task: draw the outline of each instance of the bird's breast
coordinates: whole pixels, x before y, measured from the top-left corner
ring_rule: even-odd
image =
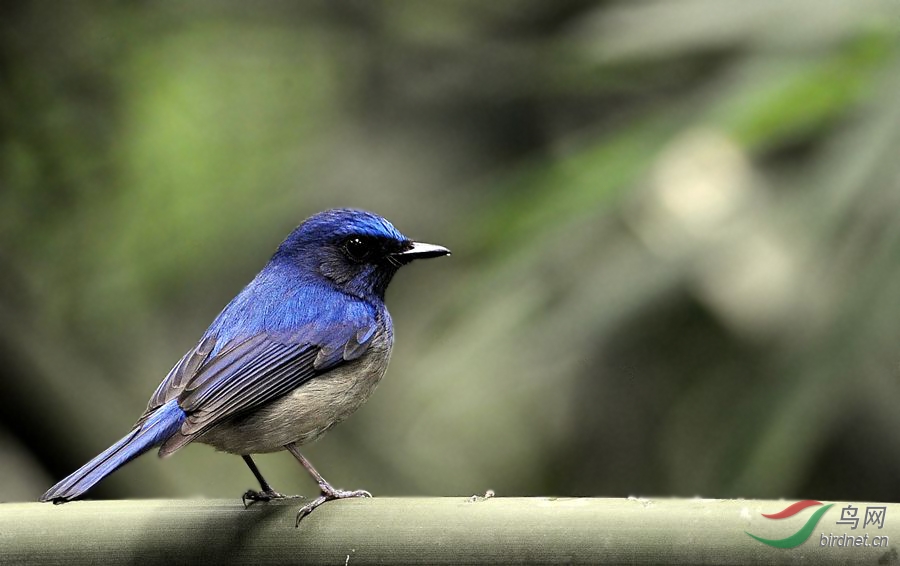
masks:
[[[199,441],[213,446],[219,450],[237,454],[250,454],[279,451],[288,443],[306,444],[313,441],[357,410],[370,396],[386,372],[391,353],[392,336],[389,324],[380,326],[365,353],[357,359],[342,364],[308,381],[290,393],[255,411],[219,425],[202,436]]]

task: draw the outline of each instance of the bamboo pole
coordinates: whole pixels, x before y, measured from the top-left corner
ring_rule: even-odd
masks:
[[[808,508],[788,518],[771,519],[761,516],[782,511],[790,501],[671,499],[509,498],[375,498],[328,502],[294,528],[299,499],[255,504],[245,510],[238,500],[136,500],[75,502],[60,506],[35,503],[0,504],[0,564],[191,564],[448,564],[585,563],[634,564],[812,564],[897,563],[900,538],[900,504],[835,503],[823,512],[828,502]],[[815,513],[820,513],[808,539],[792,549],[774,548],[756,540],[746,533],[772,540],[788,538],[809,522]],[[883,527],[864,523],[866,509],[884,506]],[[836,524],[847,505],[857,508],[858,526]],[[885,546],[873,546],[877,537],[884,537]],[[852,546],[857,538],[868,546]]]

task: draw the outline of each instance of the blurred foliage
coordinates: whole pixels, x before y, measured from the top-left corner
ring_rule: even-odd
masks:
[[[900,469],[898,350],[900,340],[900,33],[897,4],[886,0],[560,2],[384,1],[117,3],[97,1],[74,3],[7,3],[0,10],[0,353],[4,392],[0,400],[0,500],[29,500],[125,433],[160,379],[300,220],[324,207],[354,206],[382,212],[407,234],[451,247],[454,257],[403,270],[388,293],[398,335],[389,376],[361,412],[306,452],[333,484],[385,494],[499,494],[739,496],[897,501]],[[236,497],[254,482],[239,459],[196,445],[163,463],[144,456],[97,487],[95,497],[193,495]],[[311,492],[314,488],[288,455],[260,457],[265,476],[282,492]]]

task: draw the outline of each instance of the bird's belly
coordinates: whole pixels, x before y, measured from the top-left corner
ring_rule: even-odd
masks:
[[[279,451],[288,443],[306,444],[313,441],[354,412],[368,399],[385,373],[390,355],[390,348],[375,347],[359,358],[312,379],[285,396],[247,415],[243,415],[218,425],[197,440],[219,450],[237,454],[249,454]]]

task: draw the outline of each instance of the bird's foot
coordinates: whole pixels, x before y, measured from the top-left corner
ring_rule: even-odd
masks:
[[[245,508],[247,508],[254,503],[259,502],[266,502],[279,499],[292,499],[301,498],[304,496],[296,495],[285,495],[271,489],[262,490],[260,491],[249,489],[242,496],[242,502]]]
[[[370,498],[373,496],[368,491],[362,490],[343,490],[334,488],[327,483],[320,484],[321,493],[319,497],[302,507],[298,512],[295,526],[299,526],[301,520],[311,513],[317,508],[328,501],[339,499],[355,498],[360,497]]]

